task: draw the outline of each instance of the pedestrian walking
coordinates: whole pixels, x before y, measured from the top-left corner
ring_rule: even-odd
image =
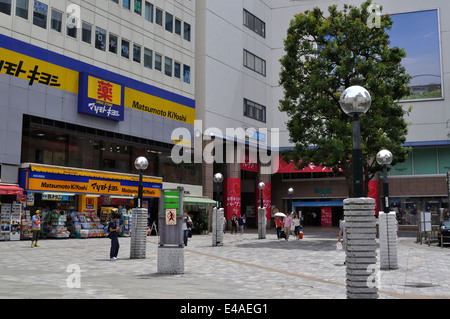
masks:
[[[246,222],[245,216],[243,216],[241,215],[238,220],[238,223],[240,230],[241,235],[243,235],[244,231],[244,227]]]
[[[286,217],[283,220],[283,226],[285,234],[285,240],[288,241],[290,233],[290,229],[292,224],[292,218],[291,218],[289,213],[286,213]]]
[[[235,213],[233,213],[233,215],[231,219],[231,234],[233,234],[233,229],[236,235],[237,233],[237,218]]]
[[[191,230],[192,225],[192,221],[190,217],[186,211],[185,211],[183,215],[183,221],[182,228],[184,236],[184,245],[187,246],[188,242],[189,234]]]
[[[109,237],[111,240],[110,256],[110,260],[115,260],[119,259],[118,254],[120,246],[119,244],[118,237],[118,231],[120,231],[122,227],[123,226],[119,226],[119,224],[120,214],[114,212],[113,217],[113,218],[109,224],[109,230],[110,232]]]
[[[282,217],[281,216],[277,216],[275,220],[276,229],[277,233],[277,238],[280,239],[281,237],[281,232],[283,225]]]
[[[294,233],[296,237],[297,240],[301,239],[300,238],[300,232],[302,228],[300,219],[298,213],[295,213],[294,215],[293,222],[295,229],[294,228]]]
[[[33,235],[31,245],[31,247],[39,247],[37,243],[39,238],[40,233],[41,231],[40,210],[36,210],[36,211],[32,218],[32,229]]]

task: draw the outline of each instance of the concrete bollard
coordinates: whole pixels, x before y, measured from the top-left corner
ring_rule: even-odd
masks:
[[[398,247],[397,222],[395,213],[393,212],[386,214],[383,212],[379,212],[379,223],[380,235],[379,239],[380,245],[380,269],[398,269],[398,253],[397,249]]]
[[[212,235],[212,246],[223,246],[223,236],[224,238],[223,229],[223,225],[224,209],[222,208],[217,209],[217,207],[213,207]]]
[[[264,208],[260,208],[259,206],[258,211],[258,239],[265,239],[266,237],[266,209]]]
[[[375,200],[371,198],[350,198],[344,200],[344,209],[346,236],[346,269],[347,299],[378,299],[378,291],[376,279],[376,264],[377,260],[376,256],[376,228],[375,205]]]
[[[147,229],[147,223],[148,213],[147,209],[143,208],[136,208],[132,210],[131,240],[130,243],[130,259],[146,259],[146,251]]]

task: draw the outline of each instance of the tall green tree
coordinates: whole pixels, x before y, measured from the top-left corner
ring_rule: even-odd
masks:
[[[397,101],[410,93],[408,84],[411,78],[400,63],[406,55],[405,50],[397,47],[391,47],[387,31],[391,28],[393,23],[388,15],[382,15],[378,27],[371,27],[366,23],[373,17],[373,13],[368,11],[371,1],[363,2],[360,8],[346,5],[342,11],[338,11],[337,5],[329,6],[327,16],[318,8],[298,14],[291,21],[284,44],[286,53],[281,59],[282,70],[280,76],[280,83],[284,90],[284,97],[280,102],[280,110],[288,115],[287,127],[290,133],[291,142],[295,144],[294,151],[287,156],[296,163],[300,160],[299,168],[303,168],[310,162],[331,168],[335,171],[342,169],[347,181],[349,195],[353,197],[352,154],[352,118],[344,113],[340,107],[339,100],[344,89],[354,85],[360,85],[370,92],[372,99],[371,109],[360,117],[361,125],[361,147],[363,151],[363,159],[365,195],[367,195],[368,183],[381,168],[376,162],[375,156],[383,148],[388,149],[394,156],[393,165],[406,160],[410,149],[402,146],[406,139],[407,123],[404,118],[405,112]]]

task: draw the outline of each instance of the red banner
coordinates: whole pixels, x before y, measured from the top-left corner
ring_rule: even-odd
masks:
[[[265,188],[263,191],[263,203],[264,207],[266,210],[266,219],[270,220],[271,216],[271,183],[265,183]],[[261,205],[261,190],[259,190],[258,185],[257,183],[255,186],[256,197],[255,195],[256,201],[256,207],[255,212],[256,220],[258,220],[258,209]]]
[[[324,206],[326,207],[321,207],[321,225],[324,226],[332,226],[332,208],[329,206]]]
[[[224,178],[224,215],[227,220],[231,219],[231,218],[234,213],[238,217],[240,216],[241,208],[241,182],[240,178]]]
[[[275,173],[310,173],[315,172],[313,173],[328,172],[332,172],[332,168],[318,166],[312,163],[311,163],[303,169],[299,170],[292,160],[288,163],[286,163],[283,159],[281,155],[279,158],[279,165],[278,169]]]
[[[19,187],[12,185],[0,185],[0,195],[23,195],[23,189]]]
[[[257,154],[256,153],[252,153],[251,156],[249,153],[245,153],[243,156],[243,158],[241,160],[241,170],[249,171],[254,172],[258,172]],[[250,160],[251,157],[251,162]]]

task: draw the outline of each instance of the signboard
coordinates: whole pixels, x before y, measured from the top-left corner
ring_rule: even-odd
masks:
[[[329,206],[324,206],[326,207],[321,207],[321,225],[324,226],[332,226],[332,208]]]
[[[241,212],[241,178],[225,178],[224,183],[224,203],[225,217],[227,220],[231,219],[234,213],[239,217]]]
[[[85,72],[81,72],[79,82],[78,112],[115,121],[124,121],[124,108],[123,103],[124,89],[123,85],[103,79],[97,77]]]
[[[166,209],[166,215],[165,213],[166,219],[166,225],[176,225],[177,223],[176,219],[177,211],[176,209]]]
[[[30,170],[21,171],[21,183],[23,187],[29,191],[40,192],[61,192],[83,194],[113,195],[120,196],[138,196],[139,176],[135,175],[116,174],[103,172],[87,171],[55,167],[37,166],[32,166]],[[162,179],[150,177],[143,177],[143,197],[159,197],[162,186]]]

